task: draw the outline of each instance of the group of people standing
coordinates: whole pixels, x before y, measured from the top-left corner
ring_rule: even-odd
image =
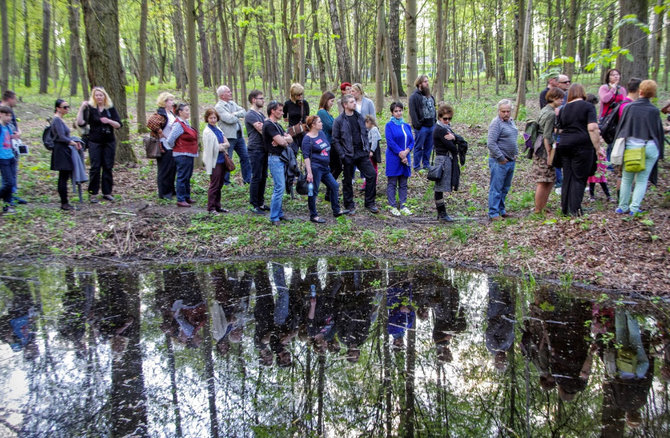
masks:
[[[621,175],[616,214],[632,214],[641,213],[641,205],[649,180],[656,184],[656,162],[663,157],[664,135],[660,112],[649,100],[656,96],[657,84],[652,80],[631,79],[628,84],[629,92],[620,85],[621,75],[617,69],[607,71],[605,83],[599,89],[598,96],[588,95],[581,84],[571,82],[566,74],[550,77],[547,88],[540,95],[541,112],[538,118],[537,139],[532,147],[533,162],[532,173],[537,186],[535,196],[535,214],[544,211],[554,184],[560,188],[561,210],[564,215],[581,215],[583,197],[589,183],[590,199],[595,200],[595,184],[599,182],[608,201],[613,200],[608,188],[606,174],[612,167],[609,161],[615,142],[606,147],[599,128],[604,127],[610,114],[615,112],[618,120],[615,137],[625,144],[625,150],[645,148],[645,166],[641,170],[631,171],[622,166],[618,169]],[[508,216],[505,205],[506,196],[510,189],[518,152],[517,142],[518,130],[511,116],[512,104],[508,99],[498,102],[498,114],[489,125],[488,144],[490,155],[491,182],[489,194],[489,218],[494,221]],[[599,100],[601,105],[599,117],[595,106]],[[635,191],[631,190],[635,179]]]
[[[331,203],[333,217],[355,213],[353,180],[357,169],[365,180],[363,187],[365,209],[376,215],[380,210],[376,204],[378,164],[382,161],[381,146],[382,137],[376,123],[374,103],[364,95],[363,86],[344,82],[340,87],[342,94],[337,103],[340,111],[336,118],[330,113],[336,102],[336,96],[328,90],[322,94],[316,114],[311,114],[310,107],[304,96],[304,87],[296,83],[290,87],[288,100],[266,102],[261,90],[252,90],[247,97],[251,108],[246,110],[233,101],[230,87],[222,86],[217,89],[218,103],[204,113],[206,125],[202,134],[204,168],[210,176],[207,209],[212,214],[226,212],[221,203],[221,188],[230,182],[228,162],[234,152],[238,155],[243,183],[249,184],[249,200],[252,212],[261,215],[269,214],[270,223],[278,225],[287,218],[282,209],[284,192],[295,198],[297,156],[302,158],[305,179],[310,188],[307,202],[311,221],[317,223],[327,222],[318,213],[316,203],[320,185],[327,186],[325,199]],[[392,103],[390,109],[392,116],[385,127],[387,192],[388,208],[394,216],[413,214],[406,204],[408,180],[413,170],[410,153],[414,152],[414,171],[429,167],[434,142],[436,146],[437,163],[444,167],[443,180],[437,183],[435,196],[438,218],[447,221],[453,220],[446,214],[443,193],[452,189],[452,170],[457,164],[456,138],[450,126],[454,108],[444,104],[436,111],[435,99],[430,95],[427,76],[423,75],[416,80],[416,90],[410,99],[409,110],[412,120],[411,126],[403,120],[404,105],[399,102]],[[194,202],[189,192],[194,160],[198,154],[198,131],[189,124],[190,111],[187,104],[176,105],[174,95],[162,92],[157,99],[158,109],[148,120],[147,126],[155,138],[160,139],[162,154],[157,160],[157,182],[159,198],[171,200],[176,196],[177,206],[189,208]],[[269,207],[264,198],[268,172],[272,175],[274,186]],[[339,197],[340,183],[336,180],[342,175],[342,204]],[[248,147],[244,139],[243,122],[247,133]]]

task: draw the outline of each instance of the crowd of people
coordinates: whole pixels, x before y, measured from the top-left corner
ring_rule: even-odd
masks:
[[[288,219],[282,208],[284,193],[295,199],[296,192],[306,193],[310,220],[318,224],[327,222],[317,211],[317,198],[322,185],[334,217],[355,213],[354,184],[356,171],[363,179],[364,207],[374,215],[381,211],[376,202],[378,165],[385,159],[387,209],[392,216],[412,215],[408,202],[408,179],[414,174],[438,170],[433,190],[438,221],[453,222],[447,211],[444,194],[457,189],[468,143],[452,130],[453,106],[436,102],[430,91],[428,76],[420,75],[409,99],[410,124],[403,119],[405,107],[400,101],[390,104],[391,117],[384,126],[384,138],[377,126],[375,106],[359,84],[341,83],[339,100],[330,90],[321,95],[318,109],[313,115],[301,84],[291,84],[288,100],[265,102],[263,91],[253,90],[248,94],[249,111],[235,102],[230,88],[224,85],[215,90],[219,100],[204,112],[205,129],[191,126],[189,103],[176,103],[173,95],[164,91],[157,98],[157,109],[146,122],[152,137],[161,143],[157,159],[157,191],[160,199],[175,200],[178,207],[189,208],[196,202],[191,196],[191,179],[199,152],[210,180],[207,196],[207,211],[212,214],[224,213],[221,191],[230,181],[234,152],[238,157],[242,182],[248,184],[251,212],[268,216],[274,226]],[[597,95],[587,95],[585,89],[562,74],[550,77],[540,96],[541,111],[537,120],[537,136],[531,148],[533,178],[536,184],[534,213],[544,212],[553,189],[561,196],[561,212],[566,215],[582,215],[582,203],[587,184],[591,200],[595,200],[595,184],[600,184],[608,202],[618,202],[616,214],[639,214],[648,182],[657,183],[656,161],[663,157],[664,134],[661,119],[650,99],[656,96],[656,82],[631,78],[624,89],[618,69],[611,69]],[[89,100],[81,103],[76,118],[76,126],[85,130],[82,138],[73,136],[63,119],[71,109],[67,101],[57,99],[51,124],[54,141],[51,168],[59,172],[58,187],[62,210],[76,209],[68,200],[68,181],[81,173],[82,148],[89,148],[90,172],[76,181],[88,181],[89,202],[108,201],[113,202],[113,170],[116,146],[114,130],[121,128],[121,119],[105,89],[94,86]],[[519,155],[519,129],[512,118],[513,102],[503,98],[497,105],[497,114],[489,125],[487,143],[489,154],[490,183],[488,198],[488,217],[493,222],[510,215],[505,206]],[[16,103],[16,94],[7,91],[0,106],[3,143],[0,156],[3,184],[0,194],[5,202],[4,212],[12,212],[14,204],[27,202],[16,195],[19,130],[12,108]],[[643,167],[611,166],[610,157],[616,142],[605,146],[599,127],[615,113],[620,153],[631,157],[635,150],[642,149]],[[607,185],[608,173],[620,175],[615,198]],[[269,171],[274,185],[269,206],[264,199]],[[330,114],[337,102],[339,115]],[[387,144],[382,158],[382,140]]]

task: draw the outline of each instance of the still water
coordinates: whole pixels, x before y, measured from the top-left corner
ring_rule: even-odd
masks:
[[[12,266],[0,268],[0,437],[252,437],[317,436],[340,437],[376,436],[467,437],[512,436],[529,437],[670,436],[668,381],[670,377],[670,307],[659,301],[634,302],[559,287],[550,288],[423,263],[416,265],[387,261],[337,258],[209,264],[81,267]]]

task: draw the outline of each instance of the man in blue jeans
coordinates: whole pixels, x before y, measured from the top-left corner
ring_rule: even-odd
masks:
[[[217,93],[219,100],[215,106],[215,108],[220,117],[219,127],[230,143],[229,154],[232,160],[232,152],[236,152],[239,158],[243,181],[248,185],[251,181],[251,166],[240,120],[245,118],[246,111],[232,100],[232,92],[229,87],[224,85],[217,88]],[[227,172],[224,178],[224,185],[230,185],[230,172]]]
[[[287,220],[284,214],[282,207],[283,195],[285,187],[285,167],[283,162],[280,157],[283,149],[293,142],[292,137],[284,131],[279,122],[283,117],[283,103],[272,100],[267,107],[268,118],[263,123],[263,141],[268,154],[268,168],[271,174],[273,181],[273,191],[270,208],[270,220],[273,225],[278,226],[282,220]]]
[[[426,75],[420,75],[415,82],[416,89],[409,99],[409,108],[412,128],[414,129],[415,144],[413,156],[414,160],[414,169],[418,171],[422,165],[425,170],[430,166],[430,158],[433,147],[433,139],[432,135],[436,119],[436,112],[435,99],[430,93],[428,78]]]
[[[515,162],[518,152],[517,142],[518,130],[511,118],[512,102],[504,98],[497,104],[498,114],[492,121],[489,126],[487,145],[489,149],[490,184],[489,195],[489,209],[488,214],[491,221],[496,221],[509,216],[505,209],[505,199],[510,189],[515,167]]]

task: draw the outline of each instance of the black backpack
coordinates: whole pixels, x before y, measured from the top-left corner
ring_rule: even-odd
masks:
[[[52,151],[55,147],[55,140],[52,128],[51,122],[51,118],[47,119],[48,123],[43,130],[42,137],[42,142],[47,150]]]
[[[615,135],[617,127],[619,120],[619,111],[620,103],[617,103],[610,107],[610,112],[606,116],[602,118],[599,124],[600,133],[605,143],[610,144],[615,140]]]

